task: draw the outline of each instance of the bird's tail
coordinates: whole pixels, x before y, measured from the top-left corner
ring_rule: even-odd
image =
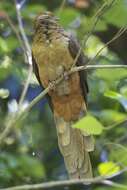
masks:
[[[79,129],[75,129],[71,127],[71,123],[69,122],[65,122],[63,119],[55,117],[56,127],[57,128],[58,142],[60,150],[64,158],[65,164],[70,178],[90,178],[93,176],[92,171],[92,169],[89,154],[90,151],[93,151],[94,145],[92,137],[82,134],[81,130]]]

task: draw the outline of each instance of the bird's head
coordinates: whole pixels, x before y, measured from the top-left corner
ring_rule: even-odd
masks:
[[[35,19],[35,30],[39,29],[37,28],[48,29],[57,27],[58,23],[58,19],[59,20],[52,12],[44,12],[43,14],[39,14]]]

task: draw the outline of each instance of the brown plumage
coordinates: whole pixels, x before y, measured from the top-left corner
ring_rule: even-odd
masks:
[[[64,158],[66,167],[70,177],[75,178],[85,178],[92,177],[92,172],[91,165],[88,152],[93,150],[93,142],[90,136],[85,133],[84,134],[78,129],[74,129],[70,126],[77,121],[86,114],[87,100],[88,87],[87,85],[86,72],[81,71],[80,73],[76,72],[63,81],[57,85],[55,89],[50,91],[48,97],[50,104],[51,108],[53,111],[55,121],[57,130],[58,140],[60,150]],[[80,48],[76,40],[72,36],[65,32],[58,22],[56,17],[51,13],[47,12],[43,14],[38,16],[35,21],[35,31],[34,35],[32,48],[33,58],[33,65],[35,73],[41,85],[45,88],[48,86],[49,82],[54,81],[61,75],[66,71],[70,69],[74,62],[74,60]],[[82,52],[78,58],[76,65],[82,65],[86,64],[86,60]]]

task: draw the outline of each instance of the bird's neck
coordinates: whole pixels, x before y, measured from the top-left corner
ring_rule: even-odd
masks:
[[[57,26],[53,27],[55,26],[51,26],[49,27],[41,27],[37,29],[35,34],[34,37],[34,41],[40,43],[38,42],[45,44],[46,42],[46,44],[50,42],[52,43],[54,40],[62,38],[64,34],[64,32],[63,28]]]

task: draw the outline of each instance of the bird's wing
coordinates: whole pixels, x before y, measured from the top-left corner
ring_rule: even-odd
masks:
[[[33,70],[38,81],[41,87],[44,89],[43,85],[42,84],[40,79],[38,67],[34,58],[33,53],[32,55],[32,60]],[[51,98],[47,93],[46,97],[48,101],[50,107],[53,112],[53,106],[52,105]]]
[[[33,70],[40,85],[43,87],[40,79],[38,68],[35,60],[33,54],[32,55],[32,60]]]
[[[74,59],[75,59],[80,50],[80,46],[77,40],[71,35],[69,38],[70,39],[69,42],[69,47],[68,45],[70,53],[73,58]],[[79,72],[80,78],[81,87],[83,91],[83,95],[86,103],[87,103],[87,97],[88,89],[87,78],[87,74],[86,70],[81,71]],[[76,66],[83,66],[87,64],[88,60],[84,55],[82,51],[81,51],[78,57],[76,64]]]

